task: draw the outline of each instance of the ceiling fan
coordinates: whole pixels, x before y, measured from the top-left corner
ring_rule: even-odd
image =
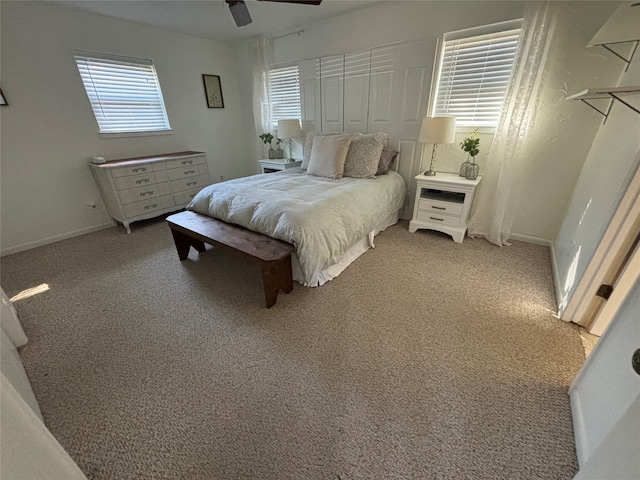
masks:
[[[244,0],[224,0],[228,5],[235,22],[238,27],[244,26],[250,24],[252,20]],[[266,1],[282,3],[288,3],[312,5],[319,5],[323,0],[257,0],[260,1]]]

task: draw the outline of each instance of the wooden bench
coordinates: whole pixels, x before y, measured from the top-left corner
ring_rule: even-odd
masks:
[[[205,243],[226,250],[233,254],[249,260],[261,266],[262,270],[264,289],[267,309],[276,303],[279,290],[289,293],[293,288],[291,260],[291,253],[295,250],[292,245],[226,222],[191,211],[185,211],[170,216],[166,219],[170,227],[180,260],[187,259],[190,247],[194,247],[198,252],[205,252]]]

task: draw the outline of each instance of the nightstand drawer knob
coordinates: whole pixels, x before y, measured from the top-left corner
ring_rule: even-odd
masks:
[[[441,207],[434,205],[433,205],[430,207],[437,210],[441,210],[445,211],[446,209],[446,207]]]
[[[443,218],[430,217],[431,220],[441,221],[445,221],[444,220]]]

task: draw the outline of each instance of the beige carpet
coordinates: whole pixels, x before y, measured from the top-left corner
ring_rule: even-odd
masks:
[[[568,388],[584,359],[578,329],[553,317],[554,302],[548,249],[518,242],[501,249],[479,239],[457,243],[437,232],[408,233],[404,222],[380,234],[377,245],[337,278],[321,288],[310,289],[297,285],[270,310],[265,309],[259,270],[255,266],[212,250],[180,263],[163,220],[135,224],[132,236],[114,228],[2,258],[2,285],[9,296],[45,282],[51,290],[15,303],[30,342],[20,351],[49,428],[90,479],[571,479],[577,469]]]

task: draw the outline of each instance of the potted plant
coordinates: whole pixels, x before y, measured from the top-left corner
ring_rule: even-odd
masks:
[[[477,178],[479,171],[479,167],[475,162],[475,157],[479,152],[479,145],[480,141],[478,128],[473,130],[471,135],[464,138],[460,145],[463,150],[468,153],[468,159],[461,166],[459,175],[471,180],[473,180]]]
[[[269,144],[268,157],[269,159],[273,159],[276,158],[276,152],[271,146],[272,140],[273,142],[274,136],[270,133],[264,133],[260,135],[259,136],[259,137],[263,142],[265,145]]]

